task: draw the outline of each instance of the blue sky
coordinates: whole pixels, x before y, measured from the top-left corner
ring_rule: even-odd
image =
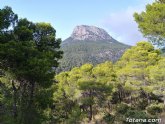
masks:
[[[90,25],[97,26],[103,28],[113,37],[121,42],[123,42],[127,44],[134,45],[137,41],[142,40],[144,39],[138,30],[137,25],[134,21],[132,15],[136,10],[136,12],[140,12],[145,9],[145,5],[154,1],[152,0],[0,0],[0,8],[2,8],[7,5],[8,6],[12,7],[13,11],[18,14],[19,18],[26,18],[31,21],[36,22],[46,22],[51,23],[54,28],[56,29],[58,38],[62,38],[63,40],[70,36],[74,27],[77,25]]]

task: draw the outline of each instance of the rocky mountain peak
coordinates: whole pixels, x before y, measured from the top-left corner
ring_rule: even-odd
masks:
[[[73,40],[85,40],[98,41],[107,40],[111,40],[112,38],[104,29],[93,26],[81,25],[77,26],[76,26],[73,31],[71,37]]]

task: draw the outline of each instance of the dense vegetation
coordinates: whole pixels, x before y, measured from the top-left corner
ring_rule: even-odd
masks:
[[[146,42],[139,42],[136,46],[132,47],[126,51],[119,61],[115,65],[108,61],[94,66],[91,64],[85,64],[80,67],[75,67],[70,71],[61,73],[54,78],[59,82],[53,87],[56,87],[56,91],[54,94],[54,103],[58,111],[58,115],[56,112],[57,122],[59,123],[61,122],[70,124],[75,123],[80,123],[82,120],[85,123],[92,120],[98,123],[104,122],[111,123],[117,123],[117,122],[122,124],[126,123],[126,117],[139,118],[158,118],[163,110],[164,106],[163,103],[165,100],[164,94],[165,90],[165,63],[165,58],[160,56],[160,51],[155,49],[150,43]]]
[[[113,39],[109,41],[79,41],[77,40],[75,41],[70,38],[62,42],[61,48],[64,53],[63,57],[60,61],[59,69],[58,67],[58,72],[65,71],[67,71],[71,69],[76,66],[78,67],[86,63],[90,63],[95,65],[109,60],[110,61],[115,62],[121,57],[125,50],[129,48],[130,46],[123,44]]]
[[[149,41],[156,45],[165,47],[165,19],[165,0],[157,0],[157,1],[151,4],[148,4],[146,7],[146,11],[139,14],[137,13],[134,14],[135,20],[138,24],[140,30],[143,34],[143,35],[149,39]]]
[[[80,124],[84,123],[109,124],[131,124],[127,122],[127,118],[144,119],[152,119],[163,118],[165,109],[165,57],[162,56],[161,50],[155,49],[151,42],[164,48],[164,27],[165,23],[164,6],[164,0],[158,0],[152,4],[147,6],[146,12],[142,12],[141,14],[135,14],[135,19],[139,25],[140,30],[148,37],[150,42],[141,41],[134,46],[125,51],[122,57],[115,63],[108,61],[98,64],[86,63],[79,67],[74,67],[69,71],[64,71],[56,75],[55,71],[59,64],[59,61],[62,57],[62,51],[60,51],[60,44],[61,40],[55,38],[55,29],[48,23],[33,23],[26,19],[19,19],[9,6],[0,10],[0,123],[5,124]],[[96,49],[109,49],[104,47],[105,43],[101,46],[97,46],[92,49],[87,47],[85,42],[80,48],[89,52],[92,52]],[[154,21],[154,12],[160,14]],[[78,55],[80,51],[79,47],[73,46],[77,48]],[[140,122],[137,124],[143,124],[148,122]],[[149,122],[152,124],[156,124],[158,122]],[[151,38],[158,40],[151,41]],[[150,27],[152,29],[145,30]],[[159,26],[161,27],[159,31]]]
[[[0,9],[0,76],[1,74],[0,81],[0,123],[9,124],[13,123],[26,124],[39,124],[46,121],[49,119],[47,113],[51,106],[51,94],[51,90],[48,88],[52,85],[55,72],[53,68],[55,68],[58,66],[58,60],[61,58],[62,52],[58,50],[60,45],[60,39],[55,39],[55,29],[48,23],[33,23],[25,19],[18,19],[18,16],[14,13],[10,7],[5,7],[2,9]]]

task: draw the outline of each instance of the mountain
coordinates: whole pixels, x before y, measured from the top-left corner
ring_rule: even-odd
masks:
[[[80,66],[85,63],[91,63],[95,65],[96,64],[101,63],[105,61],[109,60],[114,62],[118,60],[127,48],[131,47],[129,46],[119,42],[110,36],[104,29],[93,26],[81,25],[75,27],[70,37],[63,41],[61,47],[61,48],[64,52],[63,58],[60,63],[60,67],[58,68],[58,72],[61,71],[69,70],[74,67],[76,66]]]
[[[79,26],[76,26],[72,33],[71,38],[73,38],[73,40],[77,40],[84,41],[84,40],[91,41],[96,41],[107,40],[111,40],[112,38],[104,29],[98,28],[94,26],[90,26],[83,25]]]

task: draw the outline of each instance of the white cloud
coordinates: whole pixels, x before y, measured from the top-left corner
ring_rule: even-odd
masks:
[[[111,13],[107,18],[103,20],[103,27],[106,27],[112,36],[119,41],[130,45],[135,45],[137,41],[146,40],[141,33],[138,28],[138,26],[134,20],[133,14],[135,13],[133,12],[140,12],[144,10],[145,10],[145,5],[150,2],[152,2],[152,0],[147,0],[140,5],[132,7],[128,7],[127,9],[123,11],[119,11],[115,13]],[[140,1],[142,0],[138,0]]]

